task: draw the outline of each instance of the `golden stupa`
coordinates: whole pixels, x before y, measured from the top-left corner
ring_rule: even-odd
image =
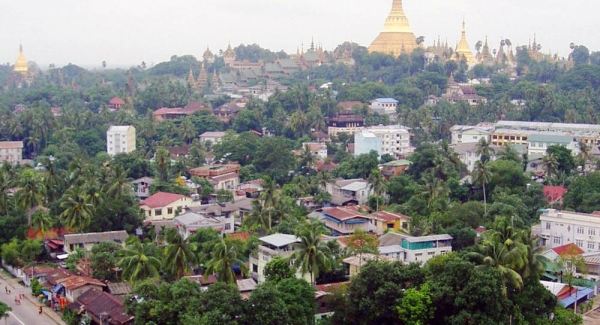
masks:
[[[469,66],[476,64],[476,59],[471,50],[466,37],[466,31],[465,22],[463,19],[462,29],[462,33],[461,38],[457,46],[455,51],[455,55],[456,55],[458,60],[462,60],[464,58]]]
[[[371,44],[368,48],[368,52],[378,52],[396,56],[398,56],[402,53],[410,53],[419,46],[417,43],[416,38],[410,27],[408,19],[403,11],[402,0],[393,0],[391,11],[386,20],[383,31],[379,35]]]
[[[14,68],[14,72],[19,73],[23,75],[27,75],[28,71],[28,63],[23,53],[23,48],[21,44],[19,48],[19,52]]]

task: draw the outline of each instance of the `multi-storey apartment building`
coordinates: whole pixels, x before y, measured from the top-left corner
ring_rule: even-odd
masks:
[[[292,256],[297,249],[300,242],[300,239],[294,235],[277,233],[271,235],[259,238],[261,243],[258,247],[257,254],[250,256],[250,276],[259,283],[264,283],[266,280],[264,272],[266,266],[274,257],[279,256],[283,258],[288,258]],[[297,278],[303,278],[309,282],[310,282],[310,273],[303,274],[297,270],[296,275]]]
[[[121,153],[130,153],[136,149],[136,131],[135,127],[131,126],[110,126],[107,132],[107,153],[112,156]]]
[[[540,235],[543,240],[543,244],[548,247],[553,248],[567,244],[573,243],[588,253],[600,251],[600,212],[595,212],[591,214],[566,211],[551,209],[545,209],[540,216]]]
[[[0,144],[0,164],[6,160],[9,164],[19,164],[22,162],[22,158],[23,142],[19,141],[2,141]]]
[[[399,160],[406,157],[414,152],[414,148],[410,146],[410,133],[404,126],[398,125],[380,125],[366,128],[359,134],[355,134],[355,154],[362,153],[367,153],[371,150],[378,151],[379,155],[388,154]],[[373,139],[373,135],[381,140],[380,142]]]

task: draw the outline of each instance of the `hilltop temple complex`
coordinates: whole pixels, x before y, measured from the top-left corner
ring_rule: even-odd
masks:
[[[408,19],[403,11],[402,0],[393,0],[391,11],[385,22],[383,30],[371,44],[368,48],[368,52],[378,52],[395,56],[398,56],[403,53],[410,53],[419,46],[415,35],[410,27]]]

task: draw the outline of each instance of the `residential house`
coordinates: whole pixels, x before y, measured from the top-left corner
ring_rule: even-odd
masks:
[[[31,281],[34,277],[41,283],[46,283],[46,276],[56,268],[52,267],[34,266],[32,267],[28,267],[22,268],[23,277],[23,281],[25,285],[29,287],[31,285]]]
[[[128,153],[133,152],[136,148],[136,131],[135,127],[128,125],[130,126],[110,126],[107,132],[107,153],[112,156],[121,153]]]
[[[466,143],[478,143],[485,138],[486,142],[490,142],[490,136],[495,127],[493,123],[480,123],[476,126],[460,125],[455,125],[449,129],[451,133],[451,144]]]
[[[359,211],[359,209],[355,206],[348,206],[346,207],[336,207],[324,208],[322,212],[323,213],[325,226],[334,234],[339,235],[346,235],[354,233],[358,229],[368,232],[369,228],[370,219]]]
[[[339,179],[332,183],[328,183],[326,186],[326,190],[331,196],[330,204],[339,206],[353,203],[358,205],[362,205],[366,203],[369,196],[373,195],[373,190],[366,180],[362,179]]]
[[[555,145],[562,146],[570,150],[573,155],[578,155],[580,150],[579,149],[579,141],[575,138],[571,136],[567,135],[553,134],[549,134],[544,132],[544,133],[531,134],[528,139],[528,154],[541,154],[545,155],[548,148]]]
[[[108,293],[109,293],[114,296],[118,297],[123,298],[127,295],[132,294],[132,289],[130,285],[126,282],[107,282]]]
[[[317,161],[314,165],[314,168],[316,172],[322,172],[320,171],[328,172],[333,170],[339,166],[339,164],[337,164],[330,160],[326,159],[325,160],[321,160]]]
[[[358,132],[362,130],[364,126],[364,119],[361,115],[356,115],[351,111],[342,111],[335,117],[327,119],[328,133],[329,136],[337,136],[341,133],[345,133],[348,135],[353,135]]]
[[[476,106],[480,103],[487,103],[487,98],[478,95],[475,88],[471,86],[467,85],[460,85],[456,83],[452,75],[451,75],[448,82],[448,87],[446,91],[442,96],[442,99],[446,100],[452,103],[462,102],[466,102],[471,106]]]
[[[237,115],[244,107],[246,103],[239,103],[235,101],[232,101],[221,106],[213,109],[213,115],[220,119],[223,123],[228,123],[237,116]]]
[[[238,279],[236,280],[236,284],[241,295],[243,300],[248,300],[253,291],[257,289],[257,283],[254,279],[250,278],[248,279]]]
[[[544,281],[540,281],[545,288],[554,294],[557,298],[559,304],[565,308],[574,308],[574,304],[578,306],[588,300],[592,299],[594,295],[594,289],[585,287],[575,286],[569,284],[553,282]]]
[[[371,226],[373,226],[373,230],[376,234],[381,235],[385,233],[390,230],[399,230],[401,229],[408,230],[408,226],[411,218],[405,215],[384,211],[380,211],[368,215],[367,218],[369,218]]]
[[[226,233],[232,233],[234,230],[234,218],[226,214],[224,216],[216,217],[210,217],[200,214],[192,212],[187,212],[178,216],[173,219],[175,225],[178,229],[183,238],[187,238],[201,228],[210,228],[219,231],[222,235]]]
[[[563,197],[566,193],[568,189],[566,187],[562,186],[554,186],[544,185],[543,188],[544,196],[550,205],[551,206],[562,206],[563,202]]]
[[[360,273],[361,268],[370,261],[377,260],[395,262],[396,260],[390,258],[385,256],[372,254],[368,253],[364,253],[362,254],[348,257],[342,260],[344,263],[349,265],[349,275],[351,278]]]
[[[189,157],[189,152],[192,146],[190,145],[182,145],[180,146],[170,146],[166,147],[167,151],[169,151],[170,156],[172,164],[181,158],[185,158]]]
[[[364,154],[368,154],[373,151],[377,152],[379,158],[381,157],[382,151],[382,139],[378,137],[373,133],[368,131],[363,131],[354,134],[354,155],[357,156]]]
[[[186,278],[188,278],[193,281],[198,282],[201,286],[201,290],[204,291],[208,290],[208,287],[213,284],[217,282],[218,280],[215,275],[211,274],[206,274],[208,275],[198,275],[186,276]]]
[[[327,146],[325,143],[306,142],[301,144],[304,151],[304,148],[308,147],[313,156],[315,156],[321,159],[326,159],[328,154]]]
[[[205,143],[209,140],[213,145],[218,143],[226,136],[226,132],[215,131],[217,132],[205,132],[199,136],[199,138],[200,142]]]
[[[432,258],[439,255],[445,255],[452,252],[452,237],[447,234],[424,236],[417,237],[395,232],[389,232],[379,238],[380,242],[379,250],[380,255],[384,255],[404,263],[419,262],[423,264]]]
[[[380,125],[365,128],[361,133],[355,134],[355,155],[359,155],[364,153],[368,153],[372,150],[378,151],[379,157],[387,153],[397,159],[402,159],[413,153],[414,148],[410,146],[410,133],[406,127],[399,125]],[[373,135],[381,141],[375,141],[371,138]],[[359,136],[364,133],[363,137]]]
[[[481,155],[477,153],[478,149],[478,143],[470,142],[466,143],[451,144],[450,148],[457,154],[460,161],[465,164],[469,172],[472,172],[474,169],[477,161],[481,160]],[[490,160],[493,161],[497,159],[497,155],[502,149],[501,147],[494,145],[489,146],[494,150],[494,154],[490,155]]]
[[[158,192],[139,203],[138,206],[143,212],[146,220],[151,221],[167,219],[172,219],[193,203],[192,198],[183,195],[163,192]]]
[[[259,238],[261,243],[258,247],[258,254],[250,257],[250,276],[260,284],[265,282],[265,277],[264,273],[265,267],[275,256],[279,256],[283,258],[288,258],[294,254],[300,242],[299,238],[293,235],[278,233]],[[310,274],[303,274],[299,271],[296,271],[296,278],[303,278],[310,283]]]
[[[125,101],[119,97],[113,97],[113,98],[109,100],[108,107],[110,111],[117,111],[121,109],[121,108],[125,103]]]
[[[65,289],[64,297],[70,302],[74,302],[83,294],[87,291],[91,289],[95,289],[101,292],[107,285],[100,281],[89,277],[73,275],[56,282]]]
[[[375,113],[377,113],[381,115],[389,115],[396,114],[397,104],[400,103],[396,100],[392,98],[378,98],[373,100],[372,100],[370,105],[369,108]]]
[[[24,145],[22,141],[0,141],[0,163],[3,163],[5,161],[12,165],[21,164],[22,162],[22,153]]]
[[[334,314],[335,307],[332,300],[333,293],[324,291],[320,291],[316,290],[315,293],[315,303],[316,307],[315,316],[315,323],[318,324],[322,321],[330,317]]]
[[[68,234],[64,235],[64,249],[66,253],[70,253],[74,252],[76,248],[80,248],[86,251],[91,251],[93,246],[99,243],[108,241],[117,243],[125,247],[125,241],[128,236],[127,232],[123,230],[119,231],[97,232],[88,233],[74,234]]]
[[[234,191],[239,184],[239,174],[240,164],[228,164],[220,165],[214,164],[212,165],[207,165],[192,169],[189,171],[192,176],[196,176],[207,179],[214,185],[215,191],[222,189]]]
[[[396,160],[381,164],[381,172],[385,177],[388,181],[393,177],[401,175],[410,167],[411,161],[404,159],[399,159],[401,160]]]
[[[192,106],[187,106],[183,108],[179,107],[170,108],[164,107],[159,109],[153,112],[154,118],[158,121],[177,119],[187,116],[205,109]]]
[[[233,202],[228,202],[216,204],[206,204],[190,208],[190,211],[204,216],[210,218],[215,218],[219,219],[222,218],[226,221],[225,227],[230,227],[226,225],[228,224],[231,217],[235,225],[241,225],[243,218],[252,211],[252,202],[256,199],[248,198],[238,198]],[[224,233],[231,233],[230,229],[224,229]]]
[[[597,252],[600,251],[600,212],[595,212],[591,214],[574,212],[552,209],[544,209],[540,216],[542,244],[547,247],[552,248],[558,247],[567,244],[574,243],[587,253]]]
[[[89,316],[94,324],[109,325],[134,325],[134,317],[126,314],[126,310],[123,304],[122,300],[108,293],[104,292],[100,289],[92,288],[79,295],[77,299],[72,304],[68,305],[71,310],[78,313],[82,311]]]
[[[132,182],[134,189],[134,193],[136,197],[143,199],[148,198],[150,195],[150,186],[154,183],[154,179],[149,177],[143,177],[132,181]]]

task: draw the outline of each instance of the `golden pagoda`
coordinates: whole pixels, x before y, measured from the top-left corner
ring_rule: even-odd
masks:
[[[455,54],[458,60],[462,60],[464,58],[469,66],[476,64],[476,59],[471,51],[470,47],[466,38],[466,31],[465,22],[463,19],[462,29],[462,33],[461,38],[459,42],[456,47]]]
[[[19,73],[25,77],[28,73],[28,63],[23,53],[23,48],[21,44],[19,47],[19,52],[14,68],[14,72]]]
[[[199,75],[197,79],[197,86],[199,91],[202,92],[203,92],[207,84],[208,80],[208,76],[207,72],[205,68],[204,62],[202,62],[201,69]]]
[[[211,88],[214,89],[218,89],[219,87],[219,80],[217,75],[216,70],[214,70],[211,82]]]
[[[376,52],[397,56],[403,53],[410,53],[419,46],[416,39],[415,35],[410,27],[408,19],[403,11],[402,0],[393,0],[392,5],[392,9],[385,22],[383,31],[378,36],[371,44],[368,48],[369,53]]]
[[[215,58],[213,53],[210,50],[208,46],[207,47],[207,48],[203,55],[203,60],[210,64],[214,62]]]
[[[236,57],[235,50],[234,52],[229,42],[227,50],[224,52],[223,56],[225,65],[229,66],[235,61]]]
[[[193,88],[194,88],[198,85],[197,84],[192,71],[192,68],[190,68],[190,69],[187,81],[188,81],[188,84]]]

